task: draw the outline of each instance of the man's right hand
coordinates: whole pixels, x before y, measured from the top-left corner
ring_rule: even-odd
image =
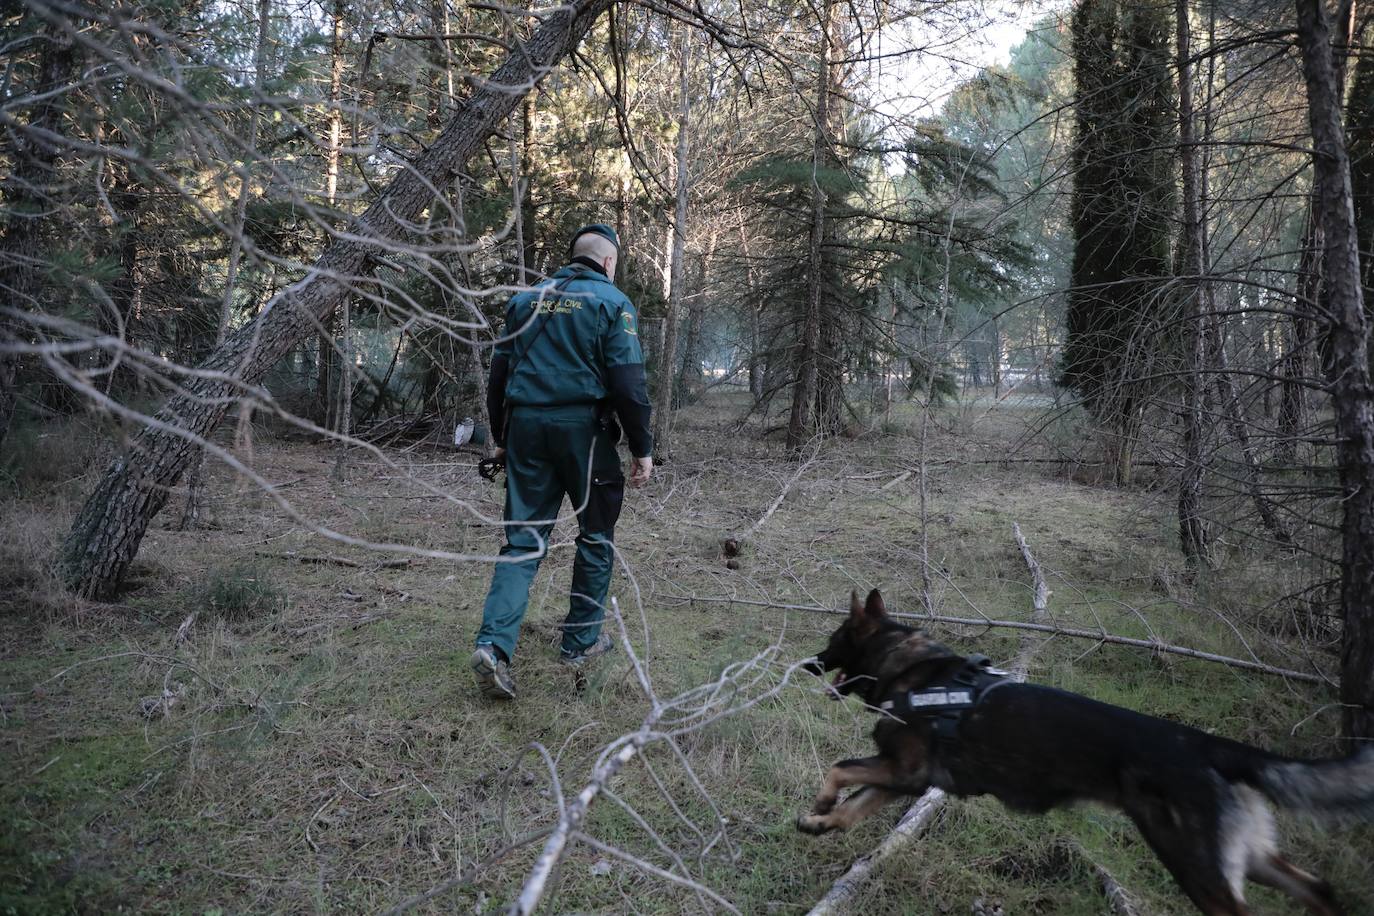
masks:
[[[631,487],[637,488],[643,486],[651,477],[654,465],[652,457],[633,458],[631,474],[628,481]]]

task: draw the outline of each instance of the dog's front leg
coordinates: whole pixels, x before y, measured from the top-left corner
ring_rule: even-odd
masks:
[[[871,757],[842,760],[831,767],[815,799],[809,815],[804,815],[798,819],[798,828],[806,832],[819,833],[832,828],[828,826],[815,829],[814,825],[833,810],[840,790],[855,785],[879,786],[892,783],[894,774],[891,761],[885,757],[876,755]]]
[[[815,834],[819,834],[838,829],[848,829],[864,818],[874,813],[888,803],[904,795],[906,793],[877,786],[865,786],[845,799],[841,804],[830,813],[822,815],[811,814],[800,817],[797,824],[799,831]]]

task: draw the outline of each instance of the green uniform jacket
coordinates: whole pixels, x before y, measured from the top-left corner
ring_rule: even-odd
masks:
[[[507,407],[601,404],[614,408],[634,457],[648,457],[652,452],[652,437],[649,426],[650,412],[637,317],[633,304],[592,261],[578,257],[536,289],[515,295],[507,305],[503,337],[494,354],[487,403],[496,443],[504,446]]]

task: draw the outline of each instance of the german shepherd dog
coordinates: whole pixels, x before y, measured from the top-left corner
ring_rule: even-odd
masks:
[[[1186,894],[1207,916],[1245,916],[1243,885],[1247,878],[1290,894],[1312,913],[1335,916],[1344,912],[1326,883],[1280,856],[1274,818],[1266,800],[1313,816],[1374,820],[1374,747],[1349,758],[1311,761],[1292,760],[1202,731],[1052,688],[1007,681],[962,712],[952,741],[937,736],[932,717],[883,714],[874,731],[877,755],[839,761],[829,771],[809,813],[798,818],[797,828],[812,835],[849,827],[894,799],[922,794],[932,785],[958,796],[991,794],[1014,810],[1038,814],[1082,799],[1123,809]],[[889,618],[877,589],[862,604],[854,594],[850,614],[808,668],[817,675],[835,671],[834,689],[840,696],[855,693],[872,709],[940,683],[967,666],[968,660],[920,631]],[[837,805],[841,789],[862,786]]]

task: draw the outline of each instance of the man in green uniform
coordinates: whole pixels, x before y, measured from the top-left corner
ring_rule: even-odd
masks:
[[[631,302],[613,283],[620,245],[612,227],[598,224],[580,228],[570,244],[570,262],[538,288],[514,296],[506,308],[504,337],[493,358],[487,399],[494,438],[507,470],[505,512],[507,543],[495,568],[471,662],[479,689],[491,698],[512,699],[516,693],[510,666],[532,583],[566,494],[577,513],[578,527],[569,612],[563,625],[561,660],[574,668],[613,649],[613,641],[600,631],[614,562],[613,538],[626,483],[617,451],[617,418],[634,459],[630,485],[641,486],[652,474],[650,414],[636,312]]]

